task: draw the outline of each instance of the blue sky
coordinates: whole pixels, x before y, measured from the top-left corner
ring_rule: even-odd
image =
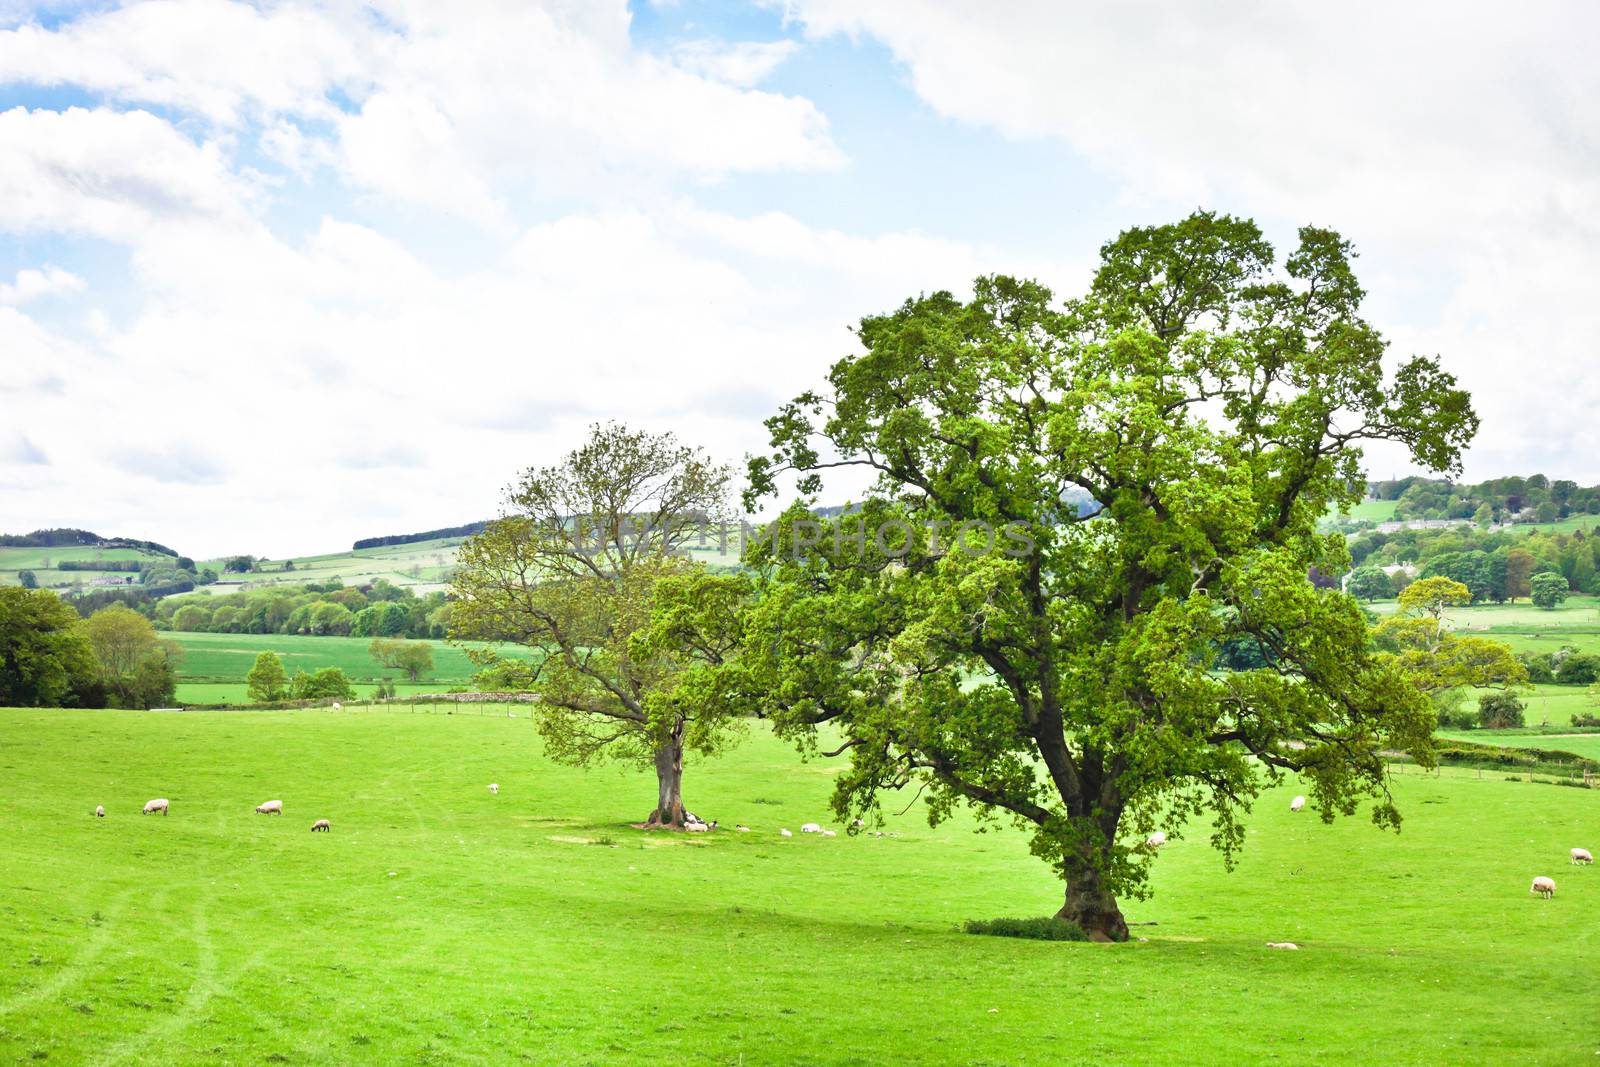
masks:
[[[733,461],[762,444],[760,417],[852,347],[847,325],[920,291],[963,287],[981,271],[1034,275],[1068,294],[1084,283],[1098,246],[1125,226],[1172,220],[1199,206],[1254,216],[1283,250],[1300,223],[1334,226],[1358,244],[1371,314],[1400,353],[1436,353],[1473,390],[1485,427],[1467,462],[1469,478],[1533,471],[1600,481],[1592,286],[1600,260],[1598,80],[1584,51],[1600,20],[1588,5],[1551,5],[1511,18],[1493,5],[1455,5],[1450,20],[1373,3],[1186,6],[816,0],[737,4],[550,0],[462,5],[209,0],[43,7],[0,0],[0,351],[0,531],[66,524],[169,542],[197,555],[245,551],[273,556],[335,548],[357,538],[484,517],[517,469],[559,456],[596,417],[677,430]],[[1374,474],[1404,472],[1404,456],[1376,454]]]

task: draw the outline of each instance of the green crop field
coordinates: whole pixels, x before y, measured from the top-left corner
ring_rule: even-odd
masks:
[[[243,574],[228,574],[223,572],[223,559],[203,561],[198,565],[211,568],[223,577],[220,582],[196,590],[214,594],[279,585],[338,580],[347,585],[365,585],[381,578],[420,593],[443,587],[454,564],[455,550],[462,542],[461,537],[426,541],[409,544],[294,558],[292,571],[285,569],[285,559],[267,561],[260,571]]]
[[[328,667],[340,667],[353,682],[404,681],[399,672],[383,669],[368,653],[369,638],[261,634],[255,635],[170,632],[161,636],[178,644],[184,652],[179,664],[180,700],[188,702],[222,702],[235,699],[243,702],[245,677],[261,651],[278,653],[290,675],[301,668],[309,672]],[[429,641],[436,669],[422,678],[416,691],[433,691],[469,685],[478,669],[462,647],[442,641]],[[509,647],[501,651],[509,657],[527,656],[525,648]],[[208,687],[203,691],[195,688],[202,683]]]
[[[1396,500],[1364,500],[1348,511],[1331,515],[1331,518],[1347,520],[1366,520],[1376,522],[1384,522],[1392,519],[1398,503]]]
[[[64,561],[145,560],[171,564],[173,558],[130,548],[98,548],[92,546],[66,545],[43,548],[29,547],[0,547],[0,585],[20,585],[19,571],[32,570],[40,587],[63,589],[79,584],[88,585],[96,578],[116,576],[129,577],[127,572],[62,571],[57,565]]]
[[[1238,870],[1226,874],[1200,831],[1165,848],[1156,863],[1153,900],[1128,906],[1140,944],[1098,945],[977,937],[957,932],[964,919],[1047,914],[1059,904],[1050,873],[1011,831],[976,836],[965,821],[930,830],[916,808],[888,824],[895,837],[779,837],[777,828],[822,820],[834,763],[805,764],[758,728],[742,750],[689,768],[686,798],[705,817],[751,825],[751,834],[649,835],[628,827],[651,807],[654,781],[615,769],[582,773],[545,762],[527,719],[400,712],[167,713],[0,711],[0,823],[9,830],[0,889],[0,1057],[7,1061],[173,1063],[1030,1063],[1381,1062],[1395,1064],[1592,1062],[1598,1048],[1588,973],[1599,945],[1600,869],[1567,867],[1566,850],[1600,836],[1600,792],[1465,775],[1401,775],[1395,786],[1408,823],[1398,836],[1351,818],[1330,826],[1287,810],[1288,787],[1263,799]],[[1528,895],[1534,874],[1557,879],[1553,901]],[[152,796],[171,798],[170,817],[138,815]],[[269,797],[286,801],[279,819],[251,813]],[[331,834],[306,832],[317,817],[332,820]],[[1299,943],[1297,953],[1265,948],[1278,939]]]

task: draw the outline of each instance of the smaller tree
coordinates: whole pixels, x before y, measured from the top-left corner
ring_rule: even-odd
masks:
[[[349,700],[354,698],[354,690],[341,668],[327,667],[310,674],[303,670],[297,671],[290,682],[290,698],[297,700],[309,700],[322,699]]]
[[[1346,582],[1345,589],[1348,594],[1359,600],[1373,601],[1387,598],[1393,595],[1393,586],[1388,576],[1381,568],[1374,566],[1364,566],[1352,571]]]
[[[1525,726],[1525,703],[1511,692],[1484,693],[1479,700],[1479,724],[1486,729],[1506,729]]]
[[[1536,564],[1535,557],[1524,548],[1513,548],[1506,553],[1505,562],[1504,592],[1507,598],[1513,602],[1520,597],[1531,596],[1531,576]]]
[[[148,618],[122,604],[112,604],[95,612],[84,624],[84,629],[107,681],[132,675],[139,663],[158,649],[159,641],[156,630]]]
[[[19,582],[22,588],[27,589],[36,589],[38,585],[36,576],[32,570],[23,570],[18,573]]]
[[[1566,599],[1569,591],[1566,578],[1559,574],[1546,572],[1534,575],[1530,581],[1532,603],[1547,610],[1553,610]]]
[[[368,648],[369,654],[385,668],[399,670],[405,673],[411,682],[417,682],[422,674],[430,672],[434,669],[431,647],[427,642],[377,637],[373,639]]]
[[[52,592],[0,586],[0,706],[64,706],[94,686],[96,671],[94,656],[77,613]]]
[[[1501,688],[1526,682],[1526,670],[1505,644],[1481,637],[1456,635],[1444,619],[1447,609],[1471,603],[1471,593],[1464,584],[1445,577],[1431,577],[1414,582],[1399,594],[1399,612],[1378,624],[1373,633],[1378,648],[1396,654],[1398,663],[1418,689],[1433,698],[1437,709],[1441,695],[1456,687]]]
[[[1587,685],[1600,681],[1600,655],[1579,653],[1565,656],[1554,671],[1554,681],[1560,684],[1571,685]]]
[[[257,703],[282,701],[288,694],[288,677],[281,660],[276,653],[266,651],[259,654],[254,665],[247,675],[248,695],[250,700]]]

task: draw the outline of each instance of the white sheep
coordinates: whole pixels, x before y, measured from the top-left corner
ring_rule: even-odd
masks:
[[[685,823],[685,830],[691,832],[710,832],[711,826],[702,822]]]
[[[1298,795],[1293,798],[1290,807],[1291,812],[1297,812],[1303,809],[1307,799],[1302,795]]]
[[[331,703],[331,710],[338,711],[342,711],[342,705],[339,701],[335,701]]]
[[[105,810],[103,806],[97,805],[94,813],[96,817],[102,818],[105,817]]]
[[[283,802],[280,800],[269,800],[256,807],[255,812],[259,814],[270,815],[281,815],[283,812]]]
[[[780,835],[783,837],[788,838],[793,836],[792,832],[786,828],[784,828],[780,830]]]
[[[746,833],[750,832],[750,827],[740,824],[736,824],[735,830],[740,833]]]
[[[1295,943],[1289,942],[1267,942],[1266,947],[1274,949],[1293,950],[1298,950],[1299,946]]]
[[[311,827],[311,832],[330,832],[331,828],[329,820],[324,818],[316,820]]]
[[[142,814],[146,815],[158,812],[166,816],[168,813],[169,801],[164,798],[157,798],[149,801],[143,807]]]
[[[499,787],[497,783],[489,783],[488,790],[494,795],[498,795]]]
[[[1540,876],[1533,879],[1530,889],[1530,893],[1539,895],[1545,899],[1552,899],[1556,886],[1554,880],[1545,876]]]
[[[826,837],[835,837],[836,833],[834,830],[828,829],[821,830],[821,834]]]
[[[1581,848],[1572,848],[1570,851],[1571,863],[1574,865],[1593,863],[1593,857],[1589,850]]]
[[[1147,848],[1154,849],[1162,847],[1167,842],[1167,837],[1164,832],[1158,831],[1151,834],[1146,838],[1145,845]]]
[[[817,833],[819,834],[823,832],[822,827],[816,823],[807,823],[802,825],[801,830],[802,833]]]

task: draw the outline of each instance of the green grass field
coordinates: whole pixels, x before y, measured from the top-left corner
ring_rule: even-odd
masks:
[[[238,687],[241,701],[246,676],[261,651],[277,652],[289,674],[299,670],[313,671],[327,667],[339,667],[356,684],[404,680],[399,672],[383,669],[368,653],[369,638],[261,634],[257,635],[167,632],[162,637],[177,642],[183,650],[178,674],[183,688],[200,684]],[[420,680],[423,692],[469,685],[478,669],[463,648],[443,641],[430,641],[435,669]],[[516,646],[502,650],[507,657],[527,656],[526,650]]]
[[[1366,520],[1376,522],[1384,522],[1392,519],[1398,503],[1394,500],[1368,500],[1361,501],[1347,512],[1333,514],[1329,517],[1339,520]]]
[[[216,594],[239,591],[241,587],[256,589],[275,585],[325,582],[336,579],[347,585],[365,585],[381,578],[395,585],[409,588],[420,594],[443,586],[454,563],[455,551],[463,539],[453,537],[409,544],[293,558],[293,570],[284,570],[285,559],[266,562],[261,571],[244,574],[225,574],[222,560],[200,561],[200,566],[209,566],[222,576],[222,580],[214,585],[199,587],[196,591]]]
[[[0,1060],[76,1063],[1181,1063],[1240,1062],[1440,1064],[1593,1062],[1598,1048],[1588,973],[1599,945],[1600,869],[1567,867],[1566,849],[1600,838],[1600,792],[1450,774],[1397,778],[1406,831],[1388,835],[1357,817],[1330,826],[1287,811],[1288,787],[1261,803],[1240,868],[1226,874],[1198,831],[1160,854],[1151,902],[1127,904],[1141,943],[1113,946],[979,938],[956,931],[964,919],[1048,914],[1059,903],[1052,877],[1013,831],[974,835],[965,821],[930,831],[916,809],[890,823],[897,837],[780,838],[777,828],[823,820],[833,763],[805,764],[759,729],[740,751],[689,768],[686,799],[703,816],[752,825],[752,834],[647,835],[627,827],[651,806],[654,782],[616,768],[583,773],[546,763],[526,718],[397,712],[165,713],[0,711],[0,823],[8,830],[0,893]],[[1526,889],[1536,873],[1558,880],[1556,899],[1537,901]],[[140,804],[154,795],[172,799],[171,817],[140,817]],[[254,816],[254,804],[281,797],[285,817]],[[1267,940],[1295,940],[1300,952],[1267,950]],[[316,817],[332,819],[332,834],[306,832]]]

